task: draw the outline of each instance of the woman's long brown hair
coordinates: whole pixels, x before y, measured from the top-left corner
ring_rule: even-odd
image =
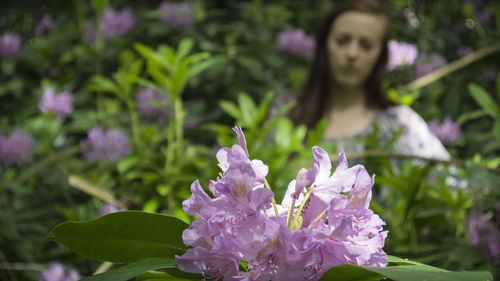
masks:
[[[310,128],[314,127],[327,112],[332,103],[335,102],[335,91],[331,89],[331,75],[328,56],[327,46],[327,42],[332,24],[341,13],[352,11],[360,12],[385,17],[387,20],[387,27],[382,42],[382,50],[372,72],[367,79],[365,83],[365,90],[367,103],[369,107],[377,109],[382,109],[395,105],[382,90],[381,85],[383,79],[388,58],[388,42],[390,38],[390,19],[389,12],[386,6],[373,0],[362,0],[358,1],[347,1],[337,6],[327,14],[321,25],[316,37],[316,48],[313,60],[307,81],[301,90],[297,92],[296,97],[297,105],[290,111],[290,117],[295,125],[304,124]]]

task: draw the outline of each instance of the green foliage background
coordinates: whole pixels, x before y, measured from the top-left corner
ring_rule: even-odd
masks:
[[[231,128],[234,124],[242,126],[247,137],[251,158],[263,160],[270,168],[268,180],[280,200],[288,183],[301,167],[310,167],[312,160],[311,147],[318,144],[336,156],[336,144],[322,142],[323,122],[314,130],[293,126],[285,115],[291,104],[272,114],[276,100],[297,90],[306,78],[310,60],[278,50],[275,43],[277,35],[282,30],[300,28],[313,35],[324,13],[339,1],[194,1],[195,25],[182,29],[175,29],[158,22],[160,1],[137,2],[111,1],[107,4],[115,8],[131,7],[137,23],[126,35],[95,44],[86,43],[82,38],[86,20],[95,21],[105,1],[9,1],[2,4],[0,34],[13,30],[22,36],[22,48],[19,56],[0,59],[0,133],[8,135],[15,127],[28,132],[36,138],[31,162],[24,166],[0,167],[0,280],[38,280],[40,268],[55,260],[76,268],[84,275],[91,275],[100,264],[96,261],[75,255],[68,249],[48,240],[47,235],[53,226],[65,220],[79,221],[96,218],[103,199],[71,186],[67,179],[76,175],[101,190],[110,194],[129,209],[171,214],[189,223],[180,203],[190,196],[189,185],[197,178],[205,188],[219,173],[215,157],[216,148],[237,143]],[[396,169],[388,156],[348,155],[348,161],[364,161],[369,172],[377,174],[372,208],[388,223],[389,235],[385,249],[389,253],[452,270],[489,270],[499,276],[493,260],[471,246],[466,233],[466,219],[472,208],[490,214],[492,222],[499,219],[493,208],[500,197],[500,81],[497,77],[500,54],[496,52],[410,93],[404,87],[416,78],[414,65],[390,72],[384,86],[393,92],[395,100],[410,104],[427,121],[449,116],[461,126],[462,136],[447,148],[457,161],[452,163],[418,162],[403,158]],[[500,42],[500,5],[494,1],[482,1],[479,7],[471,1],[396,1],[387,1],[393,17],[393,38],[418,45],[420,53],[439,53],[449,62],[459,59],[457,48],[467,47],[474,51]],[[125,129],[133,146],[131,154],[116,162],[91,162],[82,158],[79,145],[89,129],[97,125]],[[139,120],[134,95],[145,85],[166,92],[176,114],[164,125]],[[57,91],[70,90],[74,95],[75,110],[62,122],[52,115],[40,113],[38,105],[44,87],[51,85]],[[37,36],[33,31],[36,21],[48,13],[54,18],[54,25],[45,35]],[[375,135],[361,141],[370,150],[389,149],[379,145]],[[477,19],[485,12],[490,12],[490,21],[482,26]],[[197,123],[195,129],[184,129],[184,125],[191,122]],[[23,264],[27,270],[15,270],[13,263]]]

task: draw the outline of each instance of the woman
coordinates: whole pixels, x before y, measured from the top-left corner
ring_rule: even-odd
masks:
[[[449,154],[437,138],[432,134],[424,120],[409,107],[394,104],[380,88],[388,58],[388,42],[390,38],[390,19],[388,9],[382,4],[375,1],[363,0],[361,1],[347,1],[333,9],[326,17],[316,38],[316,49],[308,80],[296,97],[298,106],[293,109],[290,116],[296,125],[304,124],[312,129],[321,118],[326,118],[327,123],[325,139],[339,142],[347,150],[360,150],[360,148],[350,147],[346,139],[365,136],[372,132],[374,124],[378,123],[380,142],[387,141],[398,129],[403,131],[393,148],[396,152],[440,159],[450,159]]]

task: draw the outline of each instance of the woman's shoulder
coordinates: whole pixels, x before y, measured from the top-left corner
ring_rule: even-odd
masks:
[[[378,117],[381,127],[389,128],[391,130],[402,129],[402,133],[395,147],[395,150],[400,152],[441,159],[449,159],[449,154],[440,142],[434,135],[423,118],[415,111],[411,107],[404,105],[398,105],[380,111]]]

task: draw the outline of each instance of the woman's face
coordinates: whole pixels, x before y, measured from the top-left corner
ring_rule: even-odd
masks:
[[[365,81],[372,71],[382,49],[382,40],[388,23],[384,17],[374,15],[366,13],[358,12],[345,12],[338,16],[331,26],[327,44],[330,70],[335,84],[344,87],[358,87],[363,85]]]

